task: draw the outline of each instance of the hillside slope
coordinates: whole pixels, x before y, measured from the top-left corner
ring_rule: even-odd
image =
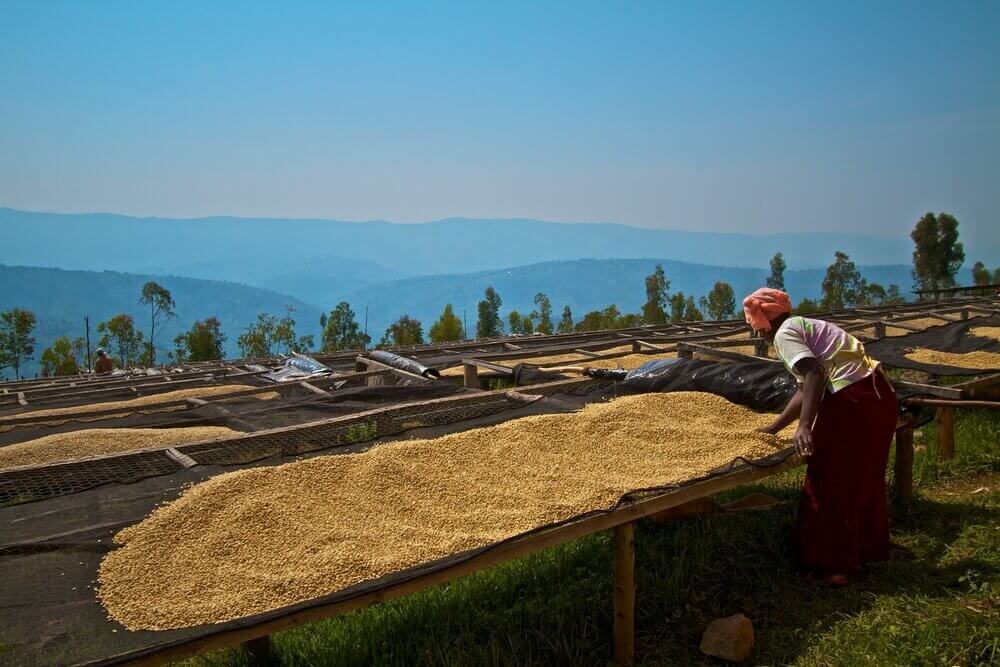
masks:
[[[422,320],[425,331],[439,315],[445,303],[452,303],[459,317],[466,310],[469,328],[474,330],[477,304],[487,286],[493,286],[504,301],[500,312],[504,315],[513,309],[528,313],[534,308],[533,299],[538,291],[546,292],[552,302],[555,317],[559,315],[566,304],[576,317],[614,302],[623,311],[637,312],[645,300],[644,279],[658,263],[662,264],[671,283],[670,292],[681,291],[699,298],[711,290],[716,280],[729,282],[739,297],[764,284],[768,274],[767,270],[694,264],[672,260],[628,259],[583,260],[551,262],[467,274],[429,276],[399,280],[363,288],[350,295],[349,300],[357,313],[368,307],[370,333],[377,339],[389,324],[404,313]],[[825,269],[786,270],[786,286],[795,300],[818,297]],[[909,267],[902,265],[861,267],[862,274],[871,281],[883,284],[897,283],[905,293],[910,285]]]
[[[74,338],[85,334],[83,316],[90,316],[92,340],[96,348],[96,324],[120,312],[128,312],[148,335],[148,310],[138,302],[142,284],[153,279],[172,292],[178,317],[166,323],[161,333],[157,333],[157,349],[163,351],[170,349],[174,338],[180,331],[188,329],[194,321],[213,315],[218,317],[228,338],[227,349],[232,355],[237,352],[236,339],[260,312],[284,313],[286,305],[294,306],[300,333],[318,333],[319,310],[291,296],[238,284],[181,277],[125,274],[110,271],[94,272],[15,266],[0,266],[0,310],[19,307],[34,311],[38,321],[35,361],[29,363],[26,373],[35,374],[41,351],[59,336],[67,335]]]

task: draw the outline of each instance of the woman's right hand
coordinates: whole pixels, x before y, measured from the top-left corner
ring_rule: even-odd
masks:
[[[794,435],[794,444],[797,452],[802,456],[808,456],[814,453],[812,430],[807,426],[800,423]]]

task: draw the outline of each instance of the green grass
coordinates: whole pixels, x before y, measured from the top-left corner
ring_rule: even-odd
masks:
[[[758,635],[754,663],[780,665],[959,665],[1000,664],[1000,414],[960,412],[957,419],[957,458],[941,463],[933,457],[936,445],[933,425],[926,426],[916,441],[915,498],[911,507],[893,509],[892,560],[869,569],[850,587],[832,590],[814,587],[793,570],[789,540],[802,469],[724,494],[718,499],[729,500],[757,490],[791,502],[779,509],[660,525],[641,523],[637,530],[637,663],[653,665],[715,664],[697,651],[703,627],[714,617],[742,612],[753,620]],[[607,532],[561,546],[411,596],[275,635],[275,650],[282,665],[381,665],[605,665],[609,659],[612,624],[611,539]],[[198,665],[246,665],[248,656],[237,649],[197,658]]]

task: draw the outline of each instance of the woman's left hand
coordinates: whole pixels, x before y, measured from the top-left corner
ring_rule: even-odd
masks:
[[[801,424],[797,427],[793,439],[797,453],[803,456],[808,456],[814,453],[813,442],[813,436],[811,428],[805,425]]]

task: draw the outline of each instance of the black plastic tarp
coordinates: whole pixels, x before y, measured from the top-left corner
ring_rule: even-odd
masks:
[[[916,349],[923,348],[953,353],[965,353],[977,351],[1000,352],[1000,339],[993,337],[976,336],[971,334],[969,330],[975,327],[1000,327],[1000,315],[993,315],[955,322],[898,337],[888,337],[866,344],[866,350],[871,356],[887,365],[892,367],[913,369],[935,375],[979,375],[991,372],[1000,372],[1000,367],[991,369],[976,369],[945,365],[924,363],[909,359],[906,355]]]

